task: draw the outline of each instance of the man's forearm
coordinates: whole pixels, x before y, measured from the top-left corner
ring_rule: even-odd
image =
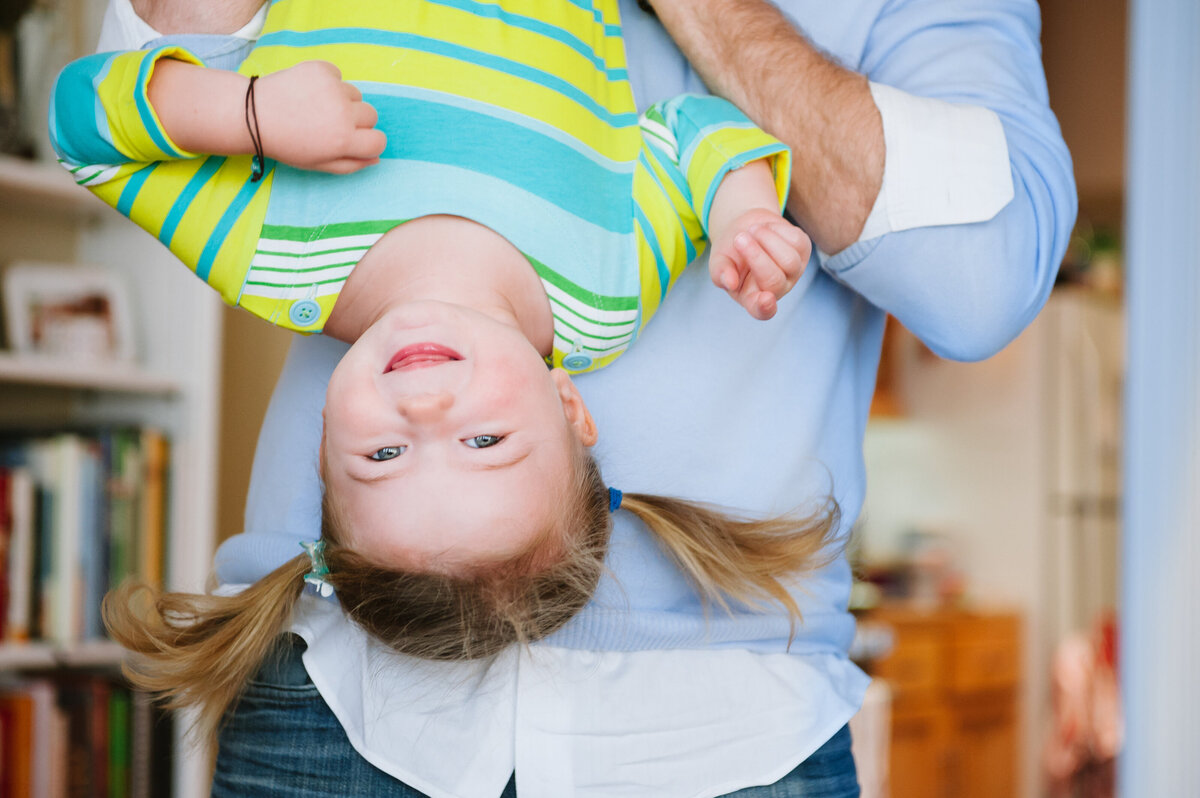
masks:
[[[822,251],[836,253],[856,240],[878,194],[882,180],[885,150],[881,118],[864,77],[840,66],[819,52],[780,11],[765,0],[652,0],[657,16],[712,91],[738,105],[751,119],[793,149],[793,169],[789,209]]]

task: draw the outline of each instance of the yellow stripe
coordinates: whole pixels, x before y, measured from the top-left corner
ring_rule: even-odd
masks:
[[[114,147],[125,156],[135,161],[150,161],[162,158],[165,154],[154,142],[149,132],[144,126],[137,104],[136,97],[144,93],[153,74],[154,65],[148,70],[145,85],[139,85],[138,78],[143,62],[151,56],[143,51],[119,55],[113,59],[109,72],[98,86],[98,93],[106,108],[112,109],[109,120],[109,127]],[[181,48],[171,48],[154,59],[155,63],[167,57],[195,64],[202,63]],[[196,157],[181,148],[165,133],[156,114],[150,105],[151,116],[165,139],[179,152],[188,157]]]
[[[172,244],[172,250],[187,262],[196,263],[212,229],[251,174],[250,156],[228,158],[210,182],[211,188],[200,192],[182,221]],[[229,231],[210,269],[207,281],[229,303],[235,302],[257,245],[266,215],[274,174],[273,171],[263,178],[263,184]]]
[[[654,253],[647,241],[640,224],[635,222],[635,233],[637,241],[637,254],[639,266],[640,300],[642,313],[640,331],[659,308],[661,292]]]
[[[367,80],[379,82],[398,82],[494,105],[541,121],[567,133],[602,155],[613,160],[627,161],[635,157],[640,136],[636,126],[617,131],[590,111],[554,90],[529,81],[446,57],[409,51],[397,62],[395,49],[363,47],[359,45],[338,45],[309,48],[262,47],[254,52],[264,54],[261,60],[247,61],[242,70],[247,74],[261,74],[286,68],[302,61],[317,59],[330,61],[338,65],[346,80]],[[632,100],[627,83],[594,95],[597,101],[618,108],[629,102],[628,109],[632,114]],[[392,69],[394,64],[403,64],[402,74],[382,75],[382,71]]]
[[[733,154],[750,151],[762,146],[778,144],[778,140],[757,128],[719,128],[705,136],[703,142],[696,147],[689,164],[686,178],[692,193],[697,213],[701,211],[709,187]],[[775,171],[777,193],[782,204],[787,192],[787,175],[790,161],[786,159],[781,163],[776,155],[772,165]]]
[[[283,0],[272,5],[264,27],[264,34],[283,29],[304,32],[339,27],[358,27],[376,29],[385,24],[389,29],[413,31],[421,29],[440,39],[450,40],[467,25],[497,22],[468,12],[436,5],[410,2],[398,3],[394,0],[362,0],[319,6],[306,2],[294,3]],[[542,21],[560,29],[593,46],[608,68],[622,68],[626,66],[624,48],[619,37],[604,36],[604,23],[598,24],[591,11],[569,2],[548,2],[544,0],[505,0],[491,3],[481,0],[480,4],[501,7],[505,12]],[[599,3],[605,24],[617,24],[619,11],[616,2]],[[465,33],[469,46],[478,47],[483,41],[468,38],[479,34],[479,28]]]

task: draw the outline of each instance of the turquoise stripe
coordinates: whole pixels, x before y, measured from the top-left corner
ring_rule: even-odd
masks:
[[[644,237],[654,253],[660,286],[660,302],[666,295],[670,281],[670,273],[667,267],[654,229],[640,207],[635,204],[634,209],[634,214],[636,221],[641,227]]]
[[[642,148],[641,159],[645,159],[645,153],[648,149],[655,160],[669,176],[672,182],[686,201],[690,203],[692,199],[691,190],[679,165],[672,160],[663,152],[651,144],[648,144]],[[646,168],[653,174],[658,174],[646,164]]]
[[[252,183],[248,178],[235,196],[210,235],[203,249],[195,269],[196,275],[207,282],[214,261],[230,230],[261,187],[268,182],[266,178],[274,170],[274,163],[268,160],[263,179]]]
[[[168,142],[154,117],[149,105],[147,89],[151,70],[157,59],[158,54],[172,48],[162,47],[153,51],[143,58],[139,71],[135,93],[135,105],[142,123],[154,143],[167,158],[182,158],[182,154],[173,148]]]
[[[574,150],[603,168],[613,172],[627,174],[634,170],[634,161],[620,161],[607,157],[568,132],[540,119],[522,114],[505,107],[490,104],[458,95],[407,85],[361,81],[351,81],[366,95],[404,97],[412,100],[457,107],[464,110],[485,115],[527,128],[532,132],[552,139]]]
[[[603,107],[592,97],[571,83],[557,76],[522,63],[447,42],[407,33],[357,28],[332,28],[307,32],[281,31],[265,35],[259,39],[258,46],[312,47],[341,44],[360,44],[409,49],[438,55],[490,69],[538,84],[556,92],[585,108],[601,120],[615,127],[628,127],[636,124],[638,116],[635,112],[614,114]]]
[[[55,83],[49,102],[49,127],[52,143],[59,157],[71,164],[114,164],[127,163],[130,159],[113,147],[96,88],[97,75],[107,75],[114,53],[92,55],[76,60],[63,69]]]
[[[128,217],[142,186],[157,166],[157,163],[151,163],[132,173],[129,177],[121,193],[116,206],[116,210]]]
[[[525,127],[481,113],[442,104],[434,104],[397,96],[363,95],[379,112],[379,128],[390,133],[383,158],[453,165],[476,173],[491,175],[550,202],[573,215],[612,232],[629,233],[632,223],[628,210],[632,193],[632,175],[609,171],[569,147]]]
[[[675,215],[679,222],[678,226],[685,242],[687,257],[687,263],[691,263],[698,256],[683,221],[676,210]],[[648,165],[644,152],[639,159],[648,173],[658,187],[663,196],[674,210],[675,206],[665,188],[660,181],[657,173]],[[673,181],[678,185],[680,180],[676,177],[678,169],[676,165],[668,161],[666,165]],[[684,186],[683,195],[690,208],[691,196]]]
[[[188,182],[170,210],[159,234],[159,238],[162,243],[169,247],[179,223],[189,207],[192,200],[225,162],[226,158],[219,156],[210,156]]]
[[[715,176],[707,191],[700,217],[706,231],[708,230],[708,219],[713,199],[717,190],[726,174],[756,160],[786,151],[786,146],[779,143],[772,143],[741,153],[728,161]]]
[[[627,70],[609,68],[603,58],[598,55],[592,47],[567,31],[542,20],[512,13],[496,5],[480,3],[473,0],[427,0],[432,3],[453,8],[485,18],[497,19],[512,27],[523,29],[549,38],[566,45],[588,59],[595,68],[603,72],[609,80],[616,81],[628,80]]]

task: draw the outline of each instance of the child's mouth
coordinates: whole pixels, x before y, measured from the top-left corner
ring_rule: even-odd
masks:
[[[457,352],[443,345],[427,342],[423,342],[407,346],[395,353],[388,363],[385,373],[400,370],[432,366],[442,363],[463,360],[462,356]]]

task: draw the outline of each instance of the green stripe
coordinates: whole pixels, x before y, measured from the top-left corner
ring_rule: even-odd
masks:
[[[606,327],[613,327],[628,326],[635,329],[638,319],[634,318],[626,321],[612,322],[596,320],[589,317],[582,313],[577,312],[563,305],[555,300],[551,299],[552,307],[552,312],[555,304],[561,305],[565,309],[593,324]]]
[[[611,297],[596,294],[575,284],[566,278],[550,269],[532,257],[525,255],[540,277],[571,296],[587,306],[605,311],[637,311],[639,304],[639,297],[635,296],[617,297]]]
[[[627,337],[632,341],[633,329],[621,335],[613,336],[603,336],[585,332],[579,329],[554,313],[555,320],[559,322],[565,327],[573,331],[580,336],[588,339],[604,341],[609,341]]]
[[[251,266],[250,271],[254,272],[258,271],[262,271],[286,273],[297,273],[310,272],[356,264],[359,261],[347,261],[349,262],[336,263],[323,266],[318,266],[302,268]]]
[[[280,257],[287,257],[299,259],[321,255],[334,254],[344,252],[356,252],[368,249],[370,247],[358,246],[353,247],[345,247],[329,249],[305,253],[279,252],[261,249],[256,250],[256,255],[268,255]],[[256,268],[267,268],[265,267],[253,267]]]
[[[334,278],[332,279],[302,283],[290,283],[286,284],[257,281],[247,281],[246,285],[251,285],[275,287],[300,288],[329,284],[345,282],[345,278]]]
[[[77,180],[77,185],[83,186],[90,182],[101,175],[107,170],[103,169],[99,169],[93,174],[82,180]]]
[[[376,234],[385,233],[407,220],[376,220],[372,221],[338,223],[314,227],[301,227],[278,225],[264,225],[259,239],[273,239],[302,242],[307,242],[351,235]]]

